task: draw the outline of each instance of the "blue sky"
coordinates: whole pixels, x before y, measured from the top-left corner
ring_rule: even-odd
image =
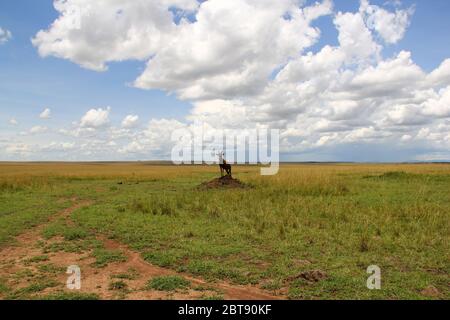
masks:
[[[430,71],[435,68],[445,59],[449,57],[450,53],[450,41],[447,30],[450,30],[450,21],[447,16],[450,12],[450,2],[445,0],[402,0],[401,2],[403,7],[408,7],[415,6],[416,9],[409,28],[403,39],[397,44],[388,46],[384,51],[385,57],[390,56],[394,53],[405,49],[414,52],[414,61],[427,71]],[[323,37],[316,47],[320,47],[324,44],[332,43],[337,45],[337,32],[333,25],[331,16],[321,17],[316,25],[320,27],[323,31]],[[338,0],[334,2],[337,10],[346,11],[358,11],[359,0]],[[371,1],[372,4],[382,5],[390,2],[384,0]],[[308,1],[313,4],[316,1]]]
[[[140,61],[128,59],[124,61],[108,62],[109,70],[102,72],[85,69],[71,61],[53,56],[41,57],[31,40],[39,30],[46,30],[60,14],[54,9],[52,0],[17,0],[0,2],[0,28],[8,30],[12,33],[12,38],[0,47],[0,132],[8,139],[19,132],[40,124],[37,119],[44,108],[50,108],[52,116],[45,124],[46,128],[69,127],[74,121],[78,121],[90,109],[111,107],[110,122],[118,127],[126,115],[134,114],[139,116],[141,126],[146,126],[151,119],[169,119],[183,122],[200,99],[183,98],[177,87],[172,95],[162,84],[160,89],[144,90],[133,86],[133,82],[146,71],[146,60]],[[415,7],[415,11],[411,18],[409,27],[401,40],[394,44],[383,44],[382,59],[390,59],[403,50],[411,52],[413,61],[427,73],[431,72],[450,56],[450,44],[448,32],[450,28],[450,2],[446,0],[402,0],[400,7],[384,0],[378,1],[372,0],[370,4],[392,10]],[[326,45],[339,46],[338,31],[334,24],[332,15],[325,15],[310,23],[321,30],[321,37],[313,47],[304,49],[304,53],[310,51],[316,54]],[[295,152],[285,157],[290,159],[315,160],[353,160],[341,158],[340,152],[334,152],[335,146],[327,150],[315,151],[314,147],[307,151],[308,159]],[[357,12],[360,5],[358,0],[334,0],[334,12]],[[406,160],[410,157],[414,158],[414,152],[406,151],[397,160]],[[14,117],[19,124],[13,128],[8,122]],[[21,159],[17,154],[6,159]],[[333,154],[322,159],[322,153]],[[316,1],[307,1],[305,5],[311,5]],[[147,158],[142,153],[135,158]],[[32,155],[30,159],[41,158]],[[220,94],[217,99],[225,99]]]
[[[34,123],[36,115],[40,113],[44,107],[51,107],[53,116],[51,120],[55,122],[64,121],[69,123],[75,118],[79,118],[87,111],[93,107],[111,106],[115,111],[113,120],[119,121],[126,115],[130,113],[140,114],[142,118],[162,117],[181,118],[188,112],[190,104],[178,100],[174,97],[158,90],[147,91],[133,88],[129,85],[144,68],[146,62],[128,61],[110,64],[110,69],[105,74],[83,69],[71,62],[55,58],[41,58],[31,43],[31,39],[38,31],[47,27],[59,16],[53,7],[53,1],[49,0],[36,1],[30,0],[19,0],[17,1],[1,1],[0,6],[0,25],[13,33],[13,39],[0,48],[0,106],[1,114],[0,123],[3,127],[10,117],[15,117],[24,128]]]

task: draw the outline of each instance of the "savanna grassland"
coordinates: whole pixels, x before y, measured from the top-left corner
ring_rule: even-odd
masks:
[[[36,163],[2,163],[0,169],[0,296],[4,299],[209,299],[254,298],[309,299],[450,299],[450,269],[450,165],[442,164],[363,165],[353,164],[283,164],[278,175],[270,177],[260,176],[257,166],[241,166],[233,169],[234,176],[247,185],[246,189],[215,189],[199,188],[200,184],[219,176],[218,168],[203,166],[173,166],[144,163],[92,163],[88,164]],[[66,270],[69,265],[79,265],[82,273],[82,290],[76,291],[65,290]],[[367,268],[370,264],[381,267],[382,290],[370,290],[366,288]]]

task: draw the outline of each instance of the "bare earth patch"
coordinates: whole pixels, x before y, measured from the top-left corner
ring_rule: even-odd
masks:
[[[421,291],[421,294],[426,297],[433,298],[439,298],[441,295],[440,291],[435,287],[433,286],[429,286],[427,287]]]
[[[249,188],[249,186],[241,182],[240,180],[232,178],[232,177],[227,175],[223,177],[214,179],[208,182],[206,182],[200,185],[200,188],[206,189],[210,189],[233,188],[242,189]]]
[[[70,218],[72,212],[82,207],[89,206],[91,202],[80,202],[52,217],[47,224],[41,225],[17,237],[13,245],[0,249],[0,278],[6,286],[14,292],[31,292],[30,297],[43,297],[47,295],[74,292],[65,288],[68,275],[66,271],[69,266],[76,265],[81,268],[81,289],[76,293],[95,294],[101,299],[121,299],[144,300],[167,299],[203,299],[217,297],[232,300],[267,300],[283,298],[268,293],[257,287],[248,285],[244,286],[232,285],[223,281],[211,283],[204,280],[153,265],[143,260],[139,253],[130,250],[127,246],[102,236],[96,236],[98,241],[102,243],[106,250],[121,252],[127,260],[107,263],[103,268],[95,265],[96,259],[92,253],[92,249],[79,252],[47,252],[43,249],[59,243],[63,240],[59,237],[48,239],[43,238],[42,232],[46,226],[52,222],[62,218],[70,225],[74,225]],[[179,276],[189,281],[190,285],[186,288],[168,292],[148,289],[147,282],[155,277]],[[8,294],[3,292],[0,297],[11,298]]]
[[[312,282],[318,282],[327,278],[328,276],[324,271],[318,270],[311,270],[313,271],[309,271],[303,272],[296,276],[291,279],[291,280],[300,279],[307,280],[305,281]]]

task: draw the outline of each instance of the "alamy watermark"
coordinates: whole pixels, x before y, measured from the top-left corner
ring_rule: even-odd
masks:
[[[205,164],[210,165],[221,164],[222,159],[219,155],[223,153],[226,154],[224,158],[227,164],[251,164],[255,165],[260,164],[267,167],[261,167],[261,175],[275,175],[279,172],[280,131],[277,129],[266,129],[268,128],[245,130],[219,129],[214,129],[200,125],[196,125],[188,129],[188,128],[175,129],[172,133],[172,140],[175,144],[171,153],[171,159],[173,163],[177,165],[186,164]]]
[[[72,290],[80,290],[81,288],[81,270],[79,266],[75,265],[70,265],[67,269],[66,273],[70,275],[69,276],[66,283],[67,289]]]
[[[376,265],[372,265],[367,268],[367,273],[372,275],[368,276],[367,283],[367,288],[371,290],[381,290],[381,268]]]

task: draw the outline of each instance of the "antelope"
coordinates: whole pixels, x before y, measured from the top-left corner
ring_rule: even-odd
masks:
[[[224,172],[226,172],[227,176],[230,176],[231,178],[232,174],[231,166],[229,163],[228,165],[226,161],[224,158],[224,152],[221,152],[218,154],[219,158],[219,164],[221,172],[221,176],[224,177]]]

